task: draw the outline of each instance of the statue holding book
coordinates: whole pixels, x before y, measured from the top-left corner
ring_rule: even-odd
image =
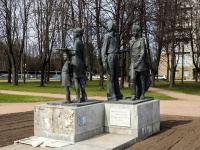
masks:
[[[66,103],[71,103],[69,86],[71,85],[71,79],[73,79],[74,84],[74,88],[76,92],[76,97],[74,101],[75,102],[79,103],[81,102],[85,102],[87,99],[87,97],[85,89],[85,83],[87,79],[86,74],[85,55],[84,45],[82,39],[83,34],[84,30],[79,28],[76,28],[73,33],[74,38],[73,43],[73,49],[65,48],[57,49],[63,51],[63,54],[65,62],[62,69],[62,86],[64,86],[66,94]],[[81,90],[82,97],[80,96],[80,92]]]

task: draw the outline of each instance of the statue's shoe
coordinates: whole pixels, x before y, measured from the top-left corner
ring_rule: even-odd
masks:
[[[118,101],[118,99],[116,98],[108,98],[108,101]]]
[[[136,95],[132,95],[131,97],[131,101],[135,101],[137,99]]]
[[[141,100],[145,99],[144,95],[142,94],[140,97]]]
[[[70,100],[65,100],[67,101],[63,101],[62,104],[71,103],[73,102]]]

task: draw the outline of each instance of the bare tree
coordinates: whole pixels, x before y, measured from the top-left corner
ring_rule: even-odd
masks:
[[[194,1],[187,3],[191,6],[193,6],[193,8],[189,17],[190,19],[190,23],[192,26],[192,27],[189,33],[191,49],[192,51],[192,60],[195,68],[194,69],[195,80],[196,82],[198,81],[198,77],[200,70],[200,23],[199,19],[200,13],[200,5],[199,0],[195,1]]]
[[[55,16],[56,2],[55,0],[44,0],[46,1],[41,0],[37,0],[34,4],[34,8],[33,8],[35,19],[35,26],[37,33],[38,48],[40,56],[41,68],[41,77],[40,86],[44,86],[45,76],[47,64],[51,61],[48,60],[50,60],[53,48],[53,46],[55,38],[55,33],[57,18],[57,16]]]
[[[153,32],[153,36],[155,37],[155,43],[153,47],[152,46],[153,50],[151,52],[149,48],[148,49],[149,45],[149,39],[145,33],[148,47],[147,47],[149,55],[151,56],[149,61],[152,79],[152,86],[155,86],[155,78],[158,73],[158,68],[161,56],[161,53],[164,48],[165,44],[166,42],[167,44],[166,37],[165,33],[166,35],[167,20],[167,16],[169,4],[168,1],[164,0],[156,0],[154,4],[154,6],[157,6],[157,9],[155,13],[154,24],[155,24],[155,28]],[[164,54],[168,54],[167,52]]]
[[[31,4],[31,1],[19,0],[21,1],[12,0],[8,1],[4,0],[1,0],[0,3],[1,10],[1,14],[3,15],[4,26],[5,32],[4,32],[6,44],[6,48],[12,68],[12,84],[17,86],[18,82],[18,71],[21,60],[21,56],[24,50],[25,41],[25,37],[27,30],[29,12]]]

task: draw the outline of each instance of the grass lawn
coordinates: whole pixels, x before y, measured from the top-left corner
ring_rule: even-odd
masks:
[[[63,87],[61,85],[60,81],[54,81],[46,83],[44,87],[39,87],[39,81],[30,81],[32,82],[27,81],[25,85],[21,82],[20,81],[18,86],[12,86],[11,84],[4,82],[0,82],[0,89],[3,90],[23,91],[33,92],[50,93],[56,93],[65,94]],[[87,81],[86,86],[86,91],[88,96],[106,96],[106,82],[105,80],[104,85],[105,89],[101,90],[99,90],[98,83],[100,81],[96,80],[92,80],[94,81]],[[154,97],[155,99],[170,100],[176,99],[165,95],[147,91],[145,95],[146,96],[150,97]],[[129,88],[125,88],[121,89],[121,93],[122,92],[124,96],[131,96],[131,92]],[[74,89],[73,91],[73,85],[70,90],[72,95],[76,94],[75,93]]]
[[[0,103],[14,103],[19,102],[17,103],[24,102],[22,103],[31,102],[39,102],[52,101],[59,100],[55,98],[44,97],[28,96],[17,95],[3,94],[0,93]]]
[[[165,81],[159,81],[157,82],[156,83],[156,87],[162,88],[163,89],[175,91],[184,93],[196,95],[200,95],[200,82],[190,81],[184,81],[183,85],[181,82],[182,81],[175,81],[175,87],[171,88],[169,87],[170,83]]]

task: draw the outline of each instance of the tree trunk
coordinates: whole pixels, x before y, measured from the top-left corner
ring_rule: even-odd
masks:
[[[171,39],[172,43],[171,58],[171,62],[170,77],[170,88],[173,88],[175,84],[175,68],[176,70],[175,62],[176,58],[175,57],[175,29],[177,10],[177,0],[175,0],[173,5],[174,5],[173,17],[172,28],[172,41]]]
[[[92,72],[90,70],[89,76],[89,80],[92,81]]]
[[[82,28],[82,0],[78,0],[78,23],[80,28]]]
[[[183,85],[184,75],[184,45],[182,41],[182,75],[181,82]]]
[[[169,79],[170,73],[169,75],[170,69],[169,61],[170,62],[169,56],[168,45],[168,43],[166,47],[167,61],[167,80],[169,83],[170,77]]]
[[[196,68],[195,71],[195,82],[198,82],[198,72]]]
[[[8,57],[8,66],[9,64],[8,73],[8,83],[11,83],[11,80],[12,76],[11,78],[12,70],[11,63]]]
[[[126,73],[127,71],[126,82],[130,83],[129,82],[129,78],[130,80],[129,73],[130,69],[129,71],[130,63],[130,53],[125,54],[127,55],[126,58],[126,64],[129,64],[127,65],[126,66]]]
[[[125,65],[126,58],[126,54],[122,54],[121,63],[121,76],[120,87],[123,88],[124,88],[124,83],[125,73],[126,63]]]
[[[151,86],[154,87],[155,87],[155,72],[151,72],[151,81],[152,79]]]
[[[46,64],[46,59],[44,59],[42,64],[40,65],[42,65],[41,70],[41,75],[40,86],[44,86],[45,70]]]
[[[23,66],[23,82],[25,84],[26,81],[26,78],[25,75],[26,75],[26,69],[25,66]],[[22,74],[22,71],[21,74]],[[23,64],[24,65],[24,64]]]
[[[50,80],[50,69],[51,71],[50,67],[52,67],[50,65],[51,63],[49,58],[47,68],[47,82],[51,81]]]
[[[171,63],[170,76],[170,88],[173,88],[174,87],[175,73],[175,66],[174,68],[175,64],[175,52],[174,48],[173,48],[171,56],[172,58],[171,59]],[[173,45],[174,45],[174,44],[173,43]]]
[[[18,75],[17,67],[14,65],[12,65],[12,85],[16,86],[17,84],[18,86],[18,80],[17,82],[18,77],[17,79]]]
[[[101,4],[101,0],[95,0],[96,8],[96,21],[95,19],[96,23],[96,34],[97,38],[98,54],[99,54],[98,57],[99,68],[100,78],[99,85],[99,89],[104,89],[103,82],[103,66],[101,58],[101,48],[102,44],[100,38],[100,29],[99,31],[100,25],[100,14]]]
[[[99,66],[100,72],[100,76],[99,85],[99,89],[104,89],[103,82],[104,78],[103,80],[103,66],[101,65]],[[100,64],[101,62],[100,61],[102,60],[99,60]]]

